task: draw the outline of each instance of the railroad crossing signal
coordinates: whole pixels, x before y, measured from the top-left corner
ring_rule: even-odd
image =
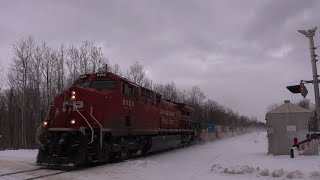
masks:
[[[308,93],[308,91],[306,87],[305,87],[303,83],[300,83],[300,85],[287,86],[286,88],[291,92],[294,93],[299,93],[305,98]]]

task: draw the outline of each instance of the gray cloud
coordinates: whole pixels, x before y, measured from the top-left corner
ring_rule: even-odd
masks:
[[[311,79],[311,73],[307,39],[296,31],[301,28],[309,28],[317,25],[320,14],[318,10],[320,4],[314,0],[306,2],[295,0],[276,1],[278,0],[264,1],[245,0],[241,1],[230,0],[218,1],[205,0],[201,1],[179,0],[162,1],[158,0],[118,1],[38,1],[4,1],[0,3],[0,62],[8,66],[11,56],[11,44],[23,36],[33,35],[38,41],[47,41],[49,45],[70,44],[77,44],[85,40],[92,40],[103,46],[106,56],[110,57],[111,63],[118,63],[124,69],[134,60],[141,60],[150,74],[151,78],[157,82],[175,81],[178,86],[185,87],[197,85],[204,89],[208,97],[228,106],[245,115],[256,115],[263,121],[266,108],[269,104],[282,101],[286,99],[297,100],[297,95],[290,94],[284,87],[292,83],[297,83],[301,79]],[[313,98],[310,85],[308,97]]]

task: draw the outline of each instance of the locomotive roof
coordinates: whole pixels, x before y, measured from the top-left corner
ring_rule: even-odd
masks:
[[[132,82],[126,78],[123,77],[118,75],[111,72],[97,72],[99,73],[89,74],[84,74],[79,76],[79,78],[74,82],[76,83],[86,81],[90,81],[98,79],[105,79],[101,77],[105,77],[107,79],[111,77],[113,78],[122,80],[136,87],[139,87],[150,91],[153,93],[161,96],[160,94],[147,88],[141,86],[133,82]],[[179,107],[180,108],[189,111],[193,111],[194,109],[194,108],[188,105],[183,103],[179,103],[168,100],[162,100],[168,103],[172,103],[178,105]],[[99,77],[96,76],[100,75],[99,76]],[[102,75],[104,76],[101,76]]]
[[[80,75],[78,79],[74,82],[76,83],[86,81],[90,81],[99,79],[103,80],[105,78],[100,78],[103,76],[97,77],[98,74],[104,74],[106,78],[107,79],[111,77],[113,78],[122,80],[128,83],[133,86],[143,88],[153,92],[153,93],[158,94],[160,93],[157,93],[147,88],[141,86],[133,82],[132,82],[126,78],[123,77],[118,75],[111,72],[97,72],[99,73],[89,74],[84,74]]]
[[[138,86],[140,86],[135,83],[134,83],[127,79],[111,72],[97,72],[99,73],[88,74],[84,74],[80,75],[78,79],[75,80],[75,83],[85,81],[90,81],[98,79],[100,80],[101,78],[101,80],[107,78],[107,79],[111,77],[118,79],[124,80],[125,81],[131,84],[131,85]]]

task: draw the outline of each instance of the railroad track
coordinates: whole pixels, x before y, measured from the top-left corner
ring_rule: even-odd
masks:
[[[24,177],[18,177],[16,178],[20,178],[28,180],[40,179],[41,178],[48,177],[65,173],[72,171],[73,170],[52,170],[42,167],[38,168],[26,170],[13,172],[8,173],[0,174],[0,180],[2,176],[3,177],[8,176],[13,176],[23,174],[25,174],[28,176]],[[32,173],[35,172],[35,174],[27,174],[28,173]],[[45,171],[43,172],[41,174],[41,171]],[[37,173],[40,172],[40,174]],[[28,177],[29,176],[31,177]]]
[[[42,167],[26,170],[19,171],[0,174],[0,180],[1,178],[1,177],[18,175],[22,174],[45,171],[45,172],[38,174],[27,174],[27,178],[25,177],[16,177],[19,178],[29,180],[39,179],[41,178],[53,176],[69,172],[74,171],[78,171],[86,169],[88,169],[99,166],[104,165],[111,164],[109,163],[97,163],[99,164],[95,164],[92,166],[84,166],[73,169],[62,169],[64,170],[58,169],[51,169],[47,167]],[[167,152],[174,150],[181,149],[179,148],[170,148],[168,149],[160,150],[139,155],[134,156],[129,159],[126,159],[126,161],[129,161],[138,159]],[[117,161],[120,162],[122,161]],[[116,163],[118,162],[113,162]]]

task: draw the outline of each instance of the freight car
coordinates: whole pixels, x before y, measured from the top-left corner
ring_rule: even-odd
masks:
[[[43,164],[63,166],[75,166],[99,162],[106,162],[117,161],[129,158],[134,155],[160,150],[172,147],[183,146],[189,144],[195,140],[196,130],[192,128],[192,122],[190,118],[190,114],[194,109],[186,104],[172,102],[164,100],[160,94],[131,82],[124,78],[110,72],[102,72],[98,73],[81,75],[75,82],[73,86],[67,89],[54,98],[54,101],[50,108],[46,119],[39,128],[37,138],[40,145],[37,160],[37,164]]]

